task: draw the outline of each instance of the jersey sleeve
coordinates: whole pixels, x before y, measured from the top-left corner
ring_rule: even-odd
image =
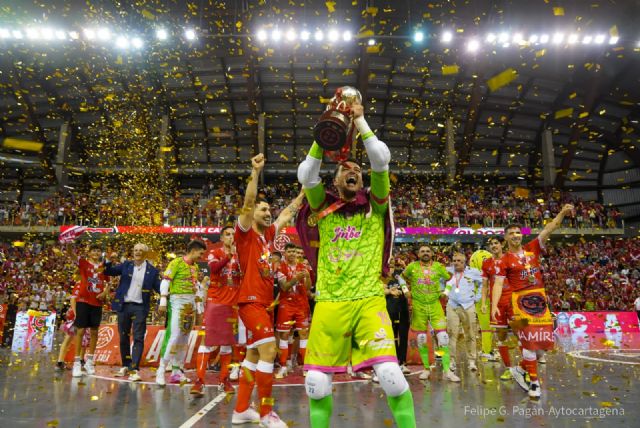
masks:
[[[371,197],[373,210],[379,213],[384,213],[388,207],[390,188],[390,183],[389,170],[380,172],[372,171],[371,174]]]
[[[527,251],[532,252],[537,257],[539,257],[542,252],[543,248],[538,238],[535,238],[524,246],[524,250]]]

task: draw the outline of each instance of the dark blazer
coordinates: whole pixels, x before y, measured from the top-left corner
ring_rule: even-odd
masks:
[[[115,265],[110,262],[106,262],[104,273],[109,276],[120,276],[120,280],[116,290],[115,297],[112,303],[112,310],[119,312],[123,310],[124,299],[128,291],[131,284],[132,277],[134,270],[134,262],[128,260],[123,263]],[[150,306],[151,292],[160,293],[160,271],[147,260],[147,264],[142,286],[142,296],[145,314],[149,312]]]

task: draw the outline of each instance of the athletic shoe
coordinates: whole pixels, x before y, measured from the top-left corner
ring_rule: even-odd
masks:
[[[419,379],[422,380],[428,380],[430,376],[430,370],[422,370],[419,376]]]
[[[513,377],[511,373],[510,368],[507,368],[504,373],[500,376],[500,379],[504,381],[508,381],[513,379]]]
[[[491,351],[490,353],[482,353],[481,356],[481,360],[484,362],[495,362],[499,361],[498,355],[497,355],[495,351]]]
[[[191,388],[190,393],[191,394],[198,397],[202,397],[204,395],[203,391],[204,385],[200,380],[199,378],[195,380],[195,382]]]
[[[478,370],[476,365],[475,361],[471,360],[469,362],[469,369],[472,371],[476,371]]]
[[[72,377],[82,377],[83,373],[82,372],[82,367],[80,362],[79,361],[75,361],[73,365],[72,373]]]
[[[374,373],[372,377],[372,382],[377,383],[379,383],[379,379],[377,375],[377,374]]]
[[[404,364],[400,366],[401,370],[403,374],[411,374],[411,370]]]
[[[128,367],[121,367],[114,375],[114,377],[125,377],[127,376],[129,371]]]
[[[218,385],[219,390],[223,391],[228,394],[234,394],[235,390],[233,386],[227,378]]]
[[[232,381],[236,381],[239,379],[240,369],[240,365],[238,364],[234,364],[230,373],[229,378]]]
[[[529,389],[528,394],[530,398],[536,398],[534,399],[540,398],[541,394],[541,390],[540,385],[538,381],[535,381],[530,384],[530,388]]]
[[[60,361],[59,360],[56,364],[55,369],[57,372],[63,372],[66,368],[66,366],[64,362]]]
[[[248,423],[257,424],[261,422],[260,416],[258,412],[253,408],[249,407],[248,409],[242,412],[236,412],[234,409],[232,416],[232,424],[244,424]]]
[[[138,382],[142,380],[137,370],[133,370],[128,373],[130,373],[128,379],[129,381],[134,382]]]
[[[87,360],[85,363],[85,370],[88,375],[94,375],[95,373],[95,368],[93,360]]]
[[[281,420],[277,414],[273,411],[272,411],[260,419],[260,426],[264,428],[288,428],[288,426],[285,422]]]
[[[459,377],[451,370],[450,370],[445,374],[445,378],[450,381],[453,382],[459,382],[461,381]]]
[[[543,353],[542,354],[538,359],[538,363],[541,364],[546,364],[546,355],[547,354]]]
[[[510,367],[509,369],[513,378],[524,391],[529,391],[529,386],[525,379],[525,375],[526,373],[521,367],[517,366],[515,367]]]
[[[165,374],[165,366],[161,365],[157,368],[156,375],[156,381],[155,379],[156,384],[160,386],[164,386],[166,385]]]
[[[169,381],[172,384],[180,384],[192,382],[191,381],[181,370],[176,373],[174,373],[170,376]]]
[[[279,370],[277,372],[275,376],[276,379],[281,379],[287,376],[289,370],[288,369],[286,365],[282,366],[281,366]]]

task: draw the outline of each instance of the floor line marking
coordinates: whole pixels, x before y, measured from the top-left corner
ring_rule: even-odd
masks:
[[[619,364],[634,365],[640,365],[640,362],[631,362],[616,360],[592,357],[583,355],[583,353],[588,352],[600,352],[603,350],[576,350],[568,352],[568,355],[578,359],[582,359],[601,362],[615,363]],[[613,352],[615,353],[624,354],[624,351],[639,351],[636,349],[629,349],[627,350],[619,350],[619,352]]]
[[[180,428],[189,428],[193,426],[226,397],[226,392],[222,392],[198,411],[190,418],[181,425]]]

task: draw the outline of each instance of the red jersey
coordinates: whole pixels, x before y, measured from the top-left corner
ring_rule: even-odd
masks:
[[[492,258],[488,258],[483,261],[482,268],[482,277],[488,280],[489,284],[489,301],[491,302],[493,299],[493,288],[495,281],[497,266],[499,260]],[[503,285],[502,293],[499,300],[503,303],[509,303],[511,300],[511,289],[507,279],[505,279]]]
[[[82,302],[94,306],[102,306],[104,302],[97,299],[97,295],[103,292],[107,281],[107,276],[103,273],[104,267],[102,263],[95,264],[83,258],[79,258],[78,261],[79,274],[81,279],[75,286],[72,294],[76,299],[77,302]]]
[[[506,278],[512,291],[517,291],[529,288],[543,288],[544,286],[540,265],[540,255],[542,251],[542,247],[538,238],[536,238],[523,246],[523,250],[519,254],[508,252],[502,257],[496,266],[496,276],[498,276]]]
[[[228,305],[236,305],[242,277],[236,253],[230,257],[226,253],[223,247],[215,249],[211,254],[209,259],[210,279],[210,283],[208,291],[208,297],[214,303]]]
[[[238,297],[238,303],[261,303],[267,305],[271,305],[274,297],[274,278],[271,266],[270,259],[271,253],[270,248],[276,234],[276,226],[273,224],[265,230],[264,235],[259,235],[251,226],[248,231],[243,231],[237,223],[235,234],[235,242],[240,266],[243,276]]]
[[[287,291],[282,290],[280,293],[280,307],[287,306],[298,308],[308,308],[309,306],[307,291],[304,280],[302,280],[295,284]],[[304,272],[308,270],[302,263],[298,263],[292,266],[288,265],[286,262],[282,262],[277,273],[282,275],[284,280],[289,281],[294,278],[294,276],[300,272]]]

